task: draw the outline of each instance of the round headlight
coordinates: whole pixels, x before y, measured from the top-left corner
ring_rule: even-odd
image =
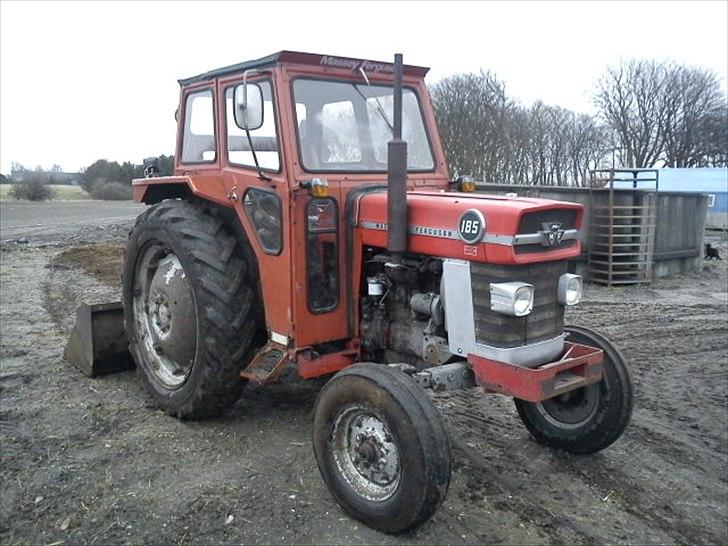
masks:
[[[581,300],[583,287],[582,277],[574,274],[564,274],[559,278],[558,295],[559,304],[570,306],[578,304]]]
[[[524,286],[519,288],[516,292],[513,304],[513,312],[515,316],[523,316],[529,314],[531,311],[533,306],[534,292],[532,286]]]

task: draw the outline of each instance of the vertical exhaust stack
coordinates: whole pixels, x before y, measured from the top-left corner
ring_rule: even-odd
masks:
[[[407,142],[402,140],[402,81],[403,73],[402,54],[395,54],[394,67],[393,124],[393,138],[388,144],[388,241],[387,248],[390,254],[392,262],[398,264],[402,262],[402,258],[407,246],[407,215],[406,192],[407,158]]]

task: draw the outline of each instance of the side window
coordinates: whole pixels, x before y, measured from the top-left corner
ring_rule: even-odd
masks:
[[[250,188],[246,193],[243,200],[246,213],[254,227],[259,241],[265,252],[271,254],[279,254],[283,246],[282,236],[281,203],[280,199],[275,193],[254,188]]]
[[[338,256],[338,213],[336,203],[333,199],[329,198],[318,199],[314,198],[308,203],[306,211],[307,219],[307,283],[308,303],[310,311],[314,313],[323,313],[335,309],[338,303],[339,285]]]
[[[185,104],[185,113],[182,158],[182,163],[203,163],[215,161],[216,155],[214,124],[213,96],[211,89],[193,93],[187,96]]]
[[[274,106],[270,82],[266,81],[257,82],[261,89],[263,97],[263,123],[261,127],[250,131],[251,140],[259,164],[262,169],[273,171],[278,171],[280,167]],[[231,164],[254,167],[255,163],[246,132],[235,123],[233,107],[233,99],[235,86],[226,89],[225,97],[226,102],[227,140],[228,157]]]

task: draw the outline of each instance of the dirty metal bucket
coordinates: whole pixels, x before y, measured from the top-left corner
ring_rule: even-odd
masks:
[[[124,329],[123,310],[120,302],[88,305],[84,303],[78,308],[76,323],[64,352],[64,358],[74,365],[87,376],[92,377],[133,369],[134,365],[132,358],[128,350],[128,343]]]

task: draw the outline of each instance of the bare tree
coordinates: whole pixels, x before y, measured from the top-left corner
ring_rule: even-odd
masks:
[[[457,75],[441,80],[430,89],[451,174],[469,174],[485,182],[520,184],[586,186],[590,170],[611,166],[631,167],[725,165],[728,160],[728,113],[725,96],[714,73],[700,69],[637,59],[609,68],[598,83],[595,100],[600,116],[594,117],[538,102],[526,108],[507,96],[504,84],[490,72]]]
[[[504,172],[508,171],[510,140],[505,132],[513,104],[506,96],[504,84],[489,72],[477,74],[460,74],[440,81],[432,87],[431,93],[439,128],[452,174],[470,174],[483,180],[500,182]]]
[[[667,122],[665,128],[664,158],[667,165],[673,167],[691,167],[700,166],[720,161],[719,156],[726,156],[725,137],[728,128],[725,124],[726,108],[725,95],[721,92],[719,80],[716,74],[711,71],[692,67],[676,66],[668,72],[669,83],[666,100],[669,105]],[[722,136],[720,129],[723,121]]]
[[[601,161],[608,147],[604,145],[605,131],[589,116],[576,114],[564,108],[550,106],[538,101],[529,108],[525,108],[508,98],[503,84],[490,73],[456,75],[440,81],[431,90],[439,127],[452,174],[470,174],[485,182],[540,185],[577,185],[585,183],[586,173]]]
[[[600,116],[613,132],[618,143],[617,152],[621,165],[631,167],[653,167],[663,164],[673,167],[690,167],[710,164],[715,165],[724,164],[726,153],[726,96],[721,90],[718,76],[713,72],[705,69],[644,60],[633,60],[608,69],[599,82],[594,100],[600,111]]]
[[[617,135],[620,147],[619,152],[622,166],[631,167],[653,167],[661,157],[664,147],[666,124],[669,113],[670,104],[666,97],[670,83],[668,75],[669,69],[667,65],[645,60],[632,60],[615,67],[608,68],[606,74],[598,81],[595,103],[603,120]]]

